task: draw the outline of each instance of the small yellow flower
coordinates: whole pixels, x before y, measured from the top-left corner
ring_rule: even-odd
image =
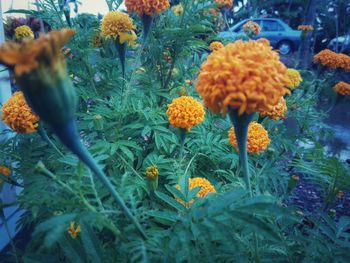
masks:
[[[251,122],[249,125],[248,129],[247,144],[247,149],[248,153],[257,154],[265,150],[266,150],[270,143],[270,140],[268,136],[268,133],[264,127],[260,124],[256,122]],[[228,132],[229,142],[232,145],[236,148],[238,147],[235,133],[234,128],[233,126]]]
[[[286,71],[288,82],[286,86],[291,89],[293,89],[298,88],[303,80],[298,70],[290,68]]]
[[[224,47],[224,46],[221,42],[217,41],[213,41],[215,42],[210,43],[210,48],[212,51],[216,51]]]
[[[263,117],[268,116],[270,119],[277,120],[285,118],[285,114],[287,110],[287,107],[285,99],[282,96],[280,100],[280,101],[268,111],[264,111],[260,112],[260,116]]]
[[[345,82],[340,82],[336,84],[333,88],[334,91],[339,94],[345,96],[350,96],[350,84],[349,84]]]
[[[181,128],[189,130],[194,126],[199,124],[204,121],[205,112],[202,104],[198,101],[192,97],[188,96],[180,96],[182,97],[175,98],[172,103],[168,105],[168,108],[166,113],[168,117],[169,121],[172,126]]]
[[[17,27],[15,30],[15,36],[16,40],[30,39],[34,39],[34,34],[30,27],[26,25],[24,25]]]
[[[154,166],[150,166],[146,168],[146,175],[147,179],[152,180],[158,179],[157,178],[159,173],[158,169],[156,165],[152,165]]]
[[[175,16],[178,16],[182,15],[182,14],[184,10],[183,6],[181,5],[183,4],[180,4],[173,6],[172,9],[171,9]]]
[[[3,106],[1,110],[2,114],[2,120],[13,130],[19,133],[31,133],[35,132],[38,126],[39,117],[34,113],[27,103],[22,92],[15,92],[12,96]]]
[[[249,21],[243,25],[243,30],[248,34],[258,35],[260,32],[260,28],[259,24],[256,23],[252,21]]]
[[[70,234],[70,236],[74,239],[76,239],[78,235],[81,231],[81,229],[80,225],[77,225],[76,229],[75,227],[75,223],[73,220],[71,223],[70,221],[70,225],[67,229],[68,234]]]
[[[189,178],[189,191],[193,189],[193,188],[200,187],[200,189],[196,196],[198,198],[203,198],[210,193],[216,193],[216,191],[214,187],[207,179],[199,177],[194,177],[196,178]],[[177,201],[183,205],[187,207],[188,207],[193,204],[193,202],[196,200],[191,200],[186,204],[181,200],[177,198],[176,199]],[[180,190],[180,186],[178,185],[176,185],[176,187],[179,191]]]
[[[118,39],[120,44],[127,42],[130,46],[134,44],[137,37],[134,31],[136,26],[133,24],[133,20],[128,16],[130,15],[117,11],[111,11],[105,15],[101,23],[101,35],[106,38],[111,38],[115,40]]]

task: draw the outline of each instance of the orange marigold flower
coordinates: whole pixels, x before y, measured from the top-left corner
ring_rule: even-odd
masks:
[[[312,25],[299,25],[298,28],[298,30],[303,31],[313,31],[314,29]]]
[[[163,11],[169,8],[170,6],[169,0],[125,0],[125,5],[129,13],[130,12],[134,12],[141,16],[145,15],[152,16],[155,14],[159,14]]]
[[[326,67],[330,68],[331,69],[336,69],[338,68],[343,69],[347,71],[350,71],[350,57],[344,54],[339,54],[332,51],[328,49],[325,49],[320,52],[314,56],[314,61],[321,64]]]
[[[8,167],[4,166],[0,166],[0,174],[2,174],[7,177],[10,175],[11,171]]]
[[[15,29],[15,37],[17,40],[30,39],[34,39],[34,34],[32,30],[29,26],[25,25],[23,25],[16,28]]]
[[[70,234],[70,236],[74,239],[76,239],[78,235],[81,231],[81,229],[80,225],[77,225],[77,227],[75,227],[75,223],[73,220],[71,223],[70,221],[70,225],[67,229],[68,234]]]
[[[210,193],[216,193],[216,191],[214,187],[207,179],[199,177],[194,177],[196,178],[189,178],[189,191],[193,189],[193,188],[200,187],[200,189],[196,196],[198,198],[203,198]],[[177,198],[176,199],[177,201],[183,205],[187,207],[189,207],[194,201],[195,200],[191,200],[186,204],[181,200]],[[176,187],[179,191],[180,190],[180,186],[178,185],[176,185]]]
[[[254,41],[244,42],[240,40],[229,44],[215,52],[211,53],[201,67],[196,86],[197,90],[204,99],[205,106],[215,113],[223,112],[226,113],[229,107],[240,110],[238,114],[258,112],[271,109],[275,105],[284,94],[290,92],[285,87],[287,83],[286,71],[286,67],[280,62],[278,53],[272,50],[272,47]]]
[[[218,41],[214,41],[210,43],[210,48],[212,51],[216,51],[222,48],[223,47],[225,46],[220,42]]]
[[[31,133],[35,132],[38,126],[39,117],[33,112],[26,102],[24,96],[22,92],[15,92],[12,96],[3,106],[1,110],[2,114],[2,120],[13,130],[19,133]]]
[[[287,110],[287,107],[285,99],[282,96],[280,100],[275,106],[274,105],[270,111],[264,111],[260,112],[260,116],[263,117],[267,116],[268,117],[271,119],[276,120],[283,119],[285,118],[285,114]]]
[[[345,82],[340,82],[336,84],[333,88],[334,91],[339,94],[345,96],[350,96],[350,84],[349,84]]]
[[[229,9],[231,8],[233,4],[233,0],[215,0],[216,5],[217,4],[220,4],[224,6]]]
[[[191,96],[182,96],[177,98],[173,99],[172,103],[168,105],[168,108],[166,113],[168,117],[169,121],[172,126],[181,128],[189,130],[194,126],[199,124],[204,121],[205,112],[202,104]]]
[[[264,38],[260,38],[256,40],[256,42],[261,43],[267,46],[270,46],[270,43],[268,39]]]
[[[293,89],[298,88],[303,80],[301,77],[300,72],[298,70],[290,68],[288,68],[286,73],[288,78],[288,82],[286,86],[291,89]]]
[[[264,127],[260,124],[256,122],[251,122],[249,125],[248,129],[247,144],[247,149],[248,153],[257,154],[265,150],[266,150],[270,143],[270,140],[268,136],[268,133]],[[236,137],[233,126],[228,132],[229,140],[230,144],[234,146],[236,148],[238,148]]]
[[[249,21],[243,25],[243,29],[247,34],[251,34],[258,35],[260,32],[260,28],[259,24],[256,23],[252,21]]]

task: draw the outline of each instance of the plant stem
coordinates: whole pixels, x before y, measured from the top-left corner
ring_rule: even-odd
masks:
[[[57,147],[48,136],[42,125],[42,123],[40,123],[38,127],[38,133],[45,142],[55,150],[57,151],[57,153],[63,157],[64,157],[64,155]]]
[[[180,159],[182,159],[184,148],[184,144],[186,139],[187,131],[186,129],[180,128],[180,146],[179,155]]]
[[[18,263],[19,263],[18,257],[17,254],[15,245],[14,245],[12,237],[10,233],[9,227],[7,221],[5,217],[4,211],[2,206],[1,205],[0,216],[0,217],[3,222],[3,224],[8,235],[10,242],[11,248],[13,252],[15,258],[15,262]]]

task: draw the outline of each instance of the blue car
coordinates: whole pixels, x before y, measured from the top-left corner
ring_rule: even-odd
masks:
[[[252,21],[260,25],[261,30],[258,35],[253,37],[253,39],[265,38],[269,40],[271,44],[274,48],[279,50],[280,54],[286,55],[294,51],[298,50],[300,42],[301,31],[294,30],[288,25],[279,19],[269,18],[259,18],[255,19],[246,19],[241,21],[226,31],[220,32],[218,35],[219,38],[228,38],[235,39],[239,38],[244,35],[243,30],[243,26],[247,21]]]

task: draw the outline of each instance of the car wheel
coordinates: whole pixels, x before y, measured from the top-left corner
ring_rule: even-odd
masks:
[[[292,44],[288,41],[282,41],[278,44],[277,49],[278,49],[280,54],[285,55],[290,54],[292,51]]]

